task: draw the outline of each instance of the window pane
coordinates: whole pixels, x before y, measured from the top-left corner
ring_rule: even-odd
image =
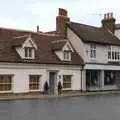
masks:
[[[71,75],[64,75],[63,78],[63,88],[71,88]]]
[[[70,60],[71,56],[71,52],[69,51],[64,51],[64,60]]]
[[[25,57],[28,57],[28,49],[29,48],[25,47]]]
[[[3,91],[3,86],[4,85],[0,84],[0,91]]]
[[[39,85],[40,79],[39,81],[40,77],[39,75],[30,75],[29,82],[29,89],[32,90],[38,90],[39,89]]]
[[[108,55],[108,59],[111,59],[111,52],[109,50]]]
[[[87,70],[86,73],[86,83],[87,87],[99,87],[100,85],[99,75],[99,71],[91,70]]]
[[[113,71],[105,71],[104,74],[104,84],[107,85],[114,85],[116,81],[115,80],[115,72]]]
[[[26,47],[24,48],[25,52],[25,57],[30,57],[31,59],[32,55],[32,52],[33,48],[31,47]]]
[[[96,44],[92,43],[90,45],[90,58],[96,58]]]
[[[112,58],[114,61],[114,52],[112,50]]]
[[[4,87],[4,91],[10,91],[11,89],[11,84],[7,84],[2,87]]]
[[[71,83],[63,83],[63,88],[71,88]]]
[[[32,57],[32,48],[29,48],[29,52],[28,50],[29,54],[29,57]]]
[[[8,75],[1,75],[0,78],[0,91],[10,91],[12,86],[12,77]]]

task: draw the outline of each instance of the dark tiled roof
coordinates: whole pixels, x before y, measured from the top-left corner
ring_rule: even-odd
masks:
[[[13,46],[22,46],[22,45],[29,36],[30,35],[25,35],[23,36],[17,36],[13,38],[12,43]]]
[[[47,31],[49,32],[45,32],[45,34],[56,34],[56,31]]]
[[[67,41],[65,40],[54,40],[56,41],[52,41],[52,49],[55,50],[61,50],[64,46]]]
[[[102,44],[109,44],[116,45],[120,45],[120,40],[116,37],[110,32],[103,28],[100,28],[87,25],[76,23],[72,22],[71,21],[68,25],[69,28],[79,36],[77,37],[79,37],[85,42],[94,42]]]
[[[34,32],[18,30],[14,30],[10,29],[0,28],[0,62],[11,62],[24,63],[28,63],[45,64],[66,64],[75,65],[79,65],[83,64],[83,61],[76,52],[72,55],[72,61],[70,62],[66,62],[60,61],[53,51],[52,50],[52,43],[51,43],[53,40],[57,40],[64,39],[63,37],[59,36],[52,36],[39,34]],[[31,35],[31,37],[34,41],[36,44],[38,49],[36,51],[36,58],[33,60],[25,60],[21,59],[19,55],[17,53],[15,49],[16,48],[12,46],[15,45],[21,45],[24,41],[23,37],[20,38],[22,39],[15,39],[15,37],[22,36],[24,36],[25,35]]]
[[[116,24],[116,29],[120,29],[120,24]]]

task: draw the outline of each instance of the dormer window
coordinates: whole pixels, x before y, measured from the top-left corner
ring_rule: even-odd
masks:
[[[31,35],[26,35],[22,36],[18,36],[13,39],[15,40],[13,46],[15,47],[16,51],[22,59],[35,59],[35,53],[37,50],[37,46],[34,40],[35,39],[32,39]]]
[[[72,59],[72,53],[74,53],[74,51],[69,41],[65,39],[63,40],[58,40],[52,41],[52,49],[61,61],[66,62],[70,62]]]
[[[64,50],[64,60],[66,61],[70,61],[71,59],[71,51],[66,50],[65,52]]]
[[[34,49],[31,47],[26,47],[24,48],[25,52],[25,58],[33,58],[34,54]]]

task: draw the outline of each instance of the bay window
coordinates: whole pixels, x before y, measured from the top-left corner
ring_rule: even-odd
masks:
[[[109,46],[108,51],[108,60],[113,61],[119,61],[120,59],[120,51],[118,47],[115,47]]]

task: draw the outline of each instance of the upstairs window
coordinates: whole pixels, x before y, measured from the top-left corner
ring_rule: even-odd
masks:
[[[112,51],[108,51],[108,59],[113,60],[120,60],[120,52]]]
[[[111,60],[116,61],[120,60],[120,50],[118,49],[114,49],[114,46],[112,49],[112,46],[109,46],[108,49],[108,60]]]
[[[96,57],[96,44],[95,43],[91,43],[90,46],[90,57],[91,59],[95,59]]]
[[[70,61],[71,59],[71,51],[64,51],[64,60],[66,61]]]
[[[29,58],[27,59],[31,58],[34,58],[34,51],[35,53],[34,48],[30,47],[26,47],[24,48],[25,54],[25,58]]]

